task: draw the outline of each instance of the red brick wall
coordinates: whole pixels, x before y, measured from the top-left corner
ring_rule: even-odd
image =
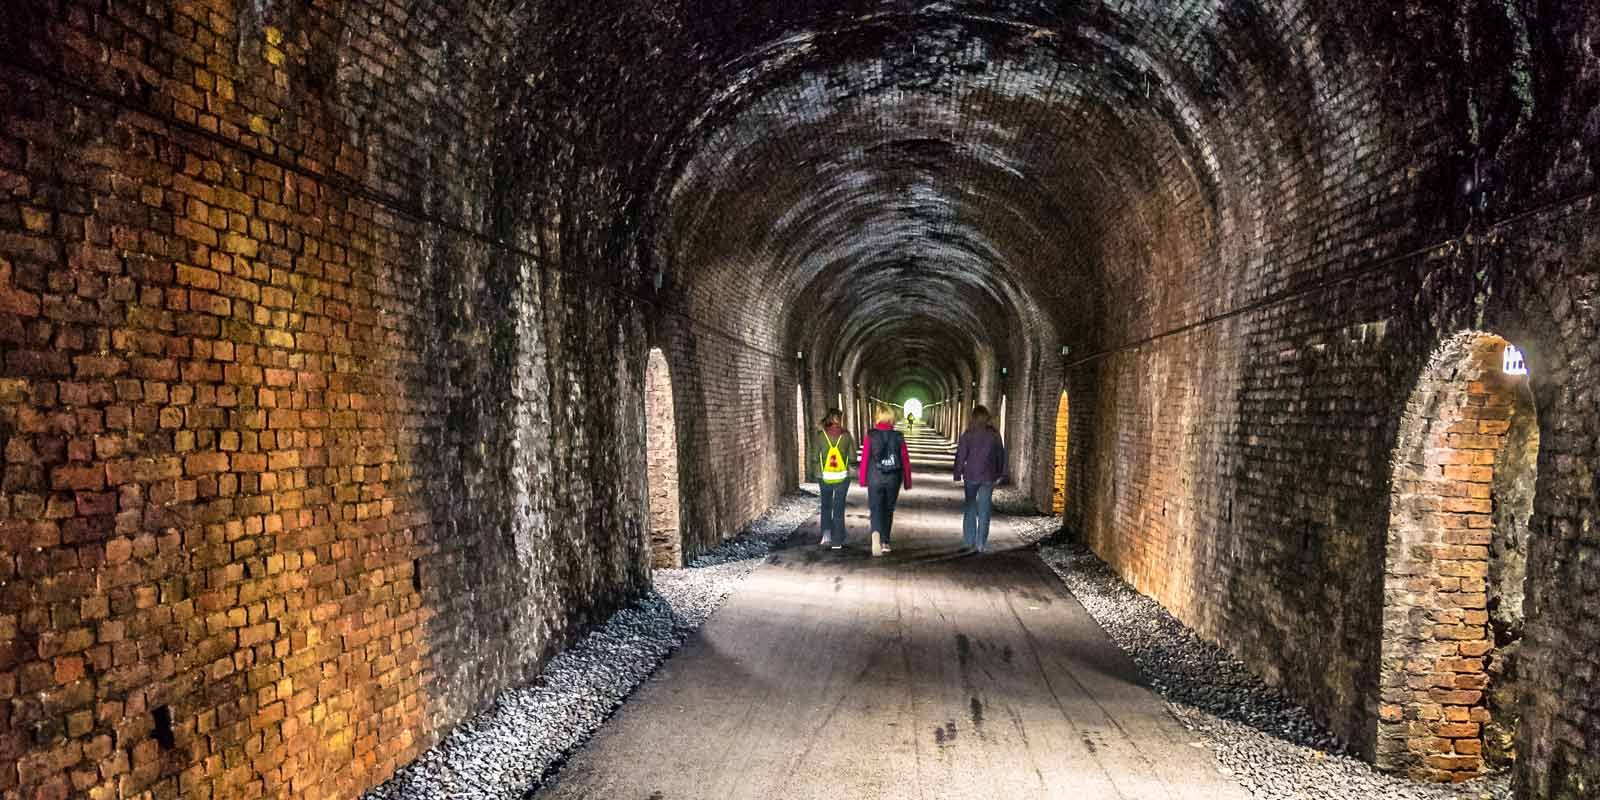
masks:
[[[643,376],[648,338],[674,369],[686,550],[698,553],[759,513],[794,480],[795,352],[837,333],[838,352],[810,363],[857,379],[871,323],[921,286],[896,323],[997,410],[1002,365],[1018,477],[1048,496],[1055,401],[1064,383],[1073,394],[1068,517],[1124,575],[1359,739],[1374,729],[1387,484],[1403,403],[1438,342],[1463,329],[1488,329],[1528,346],[1543,431],[1531,564],[1521,786],[1542,798],[1596,783],[1592,632],[1594,540],[1594,301],[1596,14],[1584,4],[1450,3],[1428,12],[1391,3],[1125,4],[1081,17],[1078,6],[1023,4],[990,20],[943,12],[863,19],[869,5],[767,2],[753,7],[593,3],[18,2],[0,30],[0,423],[5,465],[0,523],[0,714],[0,790],[200,791],[350,797],[646,584]],[[1107,69],[1060,69],[1089,52]]]
[[[504,16],[475,4],[160,3],[9,5],[0,71],[0,441],[0,796],[356,797],[504,686],[524,678],[571,634],[644,588],[642,424],[643,327],[619,302],[589,307],[590,285],[559,278],[591,257],[575,227],[564,250],[554,230],[491,235],[492,137]],[[552,206],[583,219],[583,202],[556,196]]]
[[[774,338],[759,337],[743,340],[719,333],[726,326],[736,330],[745,324],[736,294],[726,298],[726,304],[699,311],[705,325],[688,325],[682,318],[667,316],[658,322],[658,342],[673,368],[679,450],[679,490],[682,496],[683,553],[689,559],[732,536],[775,504],[783,493],[795,487],[802,477],[797,474],[795,391],[798,369],[792,356],[784,359]]]
[[[1592,695],[1559,662],[1591,663],[1586,637],[1559,623],[1600,613],[1569,590],[1596,544],[1582,530],[1594,513],[1591,490],[1574,479],[1594,457],[1577,440],[1552,433],[1590,429],[1582,390],[1593,366],[1582,352],[1594,328],[1595,253],[1592,162],[1574,150],[1536,154],[1521,132],[1488,148],[1478,170],[1500,176],[1491,212],[1469,209],[1454,175],[1470,174],[1473,166],[1452,160],[1443,144],[1463,140],[1453,86],[1501,86],[1500,65],[1452,63],[1451,82],[1406,69],[1390,74],[1359,47],[1420,48],[1434,22],[1395,16],[1379,30],[1334,17],[1316,34],[1301,30],[1297,40],[1347,47],[1274,68],[1339,90],[1335,101],[1312,100],[1244,68],[1233,76],[1251,103],[1210,112],[1222,135],[1201,144],[1225,180],[1213,187],[1169,171],[1170,197],[1141,197],[1115,229],[1157,229],[1149,243],[1106,247],[1106,325],[1085,359],[1067,359],[1074,396],[1072,450],[1086,459],[1071,475],[1068,521],[1129,581],[1300,698],[1358,747],[1374,748],[1377,707],[1366,700],[1378,679],[1391,457],[1405,404],[1430,354],[1459,330],[1487,329],[1531,350],[1542,442],[1528,586],[1548,604],[1530,614],[1525,668],[1536,671],[1519,732],[1519,780],[1532,797],[1568,797],[1594,774]],[[1596,80],[1594,60],[1571,51],[1587,23],[1541,17],[1550,49],[1536,70],[1555,86]],[[1578,139],[1570,125],[1590,111],[1541,121]],[[1518,104],[1508,93],[1495,101],[1508,120]]]

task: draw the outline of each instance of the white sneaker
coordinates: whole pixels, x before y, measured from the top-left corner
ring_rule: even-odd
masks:
[[[881,536],[879,532],[874,530],[871,534],[871,552],[873,556],[881,556],[885,550],[881,542]]]
[[[882,545],[880,549],[882,554],[887,554],[892,552],[891,547],[888,544]]]

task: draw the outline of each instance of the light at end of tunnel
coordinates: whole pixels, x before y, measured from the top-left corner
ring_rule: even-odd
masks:
[[[921,400],[916,398],[909,398],[903,405],[906,416],[911,417],[922,418],[923,404]]]
[[[1504,351],[1502,368],[1505,375],[1529,375],[1524,355],[1520,349],[1513,345],[1507,345]]]

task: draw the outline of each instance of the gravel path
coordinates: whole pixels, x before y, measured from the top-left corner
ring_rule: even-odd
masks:
[[[573,750],[585,742],[645,678],[695,629],[710,617],[743,579],[757,568],[768,553],[815,513],[815,495],[791,494],[737,537],[696,559],[688,568],[654,571],[654,590],[637,604],[623,610],[551,660],[533,684],[504,691],[490,708],[458,725],[444,740],[365,795],[366,800],[517,800],[530,794]]]
[[[1201,639],[1153,600],[1130,588],[1096,556],[1080,544],[1051,541],[1042,544],[1038,552],[1118,646],[1132,658],[1149,684],[1165,699],[1176,716],[1201,739],[1193,745],[1209,747],[1227,771],[1259,798],[1307,800],[1506,800],[1511,797],[1508,775],[1497,775],[1454,786],[1417,783],[1376,771],[1371,765],[1348,756],[1336,740],[1315,722],[1308,711],[1266,684],[1219,647]]]
[[[1039,517],[1039,512],[1031,495],[1021,486],[1013,484],[997,486],[993,493],[992,500],[994,515],[1020,516],[1035,519],[1051,520],[1059,525],[1060,518],[1049,516]]]

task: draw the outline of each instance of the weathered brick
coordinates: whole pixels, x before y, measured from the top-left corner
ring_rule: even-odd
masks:
[[[52,488],[59,490],[85,490],[90,491],[102,489],[105,485],[105,468],[98,465],[70,465],[56,468],[52,472]]]
[[[201,453],[188,456],[184,459],[184,474],[192,476],[228,471],[229,463],[229,454],[218,452],[210,453]]]

